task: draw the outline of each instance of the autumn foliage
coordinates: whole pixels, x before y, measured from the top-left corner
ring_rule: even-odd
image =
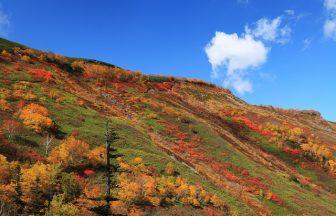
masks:
[[[72,136],[71,136],[64,140],[60,145],[53,149],[48,159],[50,162],[55,163],[59,163],[63,166],[66,167],[73,167],[86,165],[88,162],[89,146],[86,142],[79,140]]]
[[[31,69],[29,72],[32,77],[37,80],[45,82],[51,82],[53,80],[53,76],[52,73],[43,69]]]
[[[40,105],[32,103],[24,107],[21,112],[19,116],[23,121],[23,124],[32,129],[37,133],[41,133],[54,127],[54,123],[50,117],[49,111],[44,107]]]
[[[176,177],[171,175],[165,176],[157,176],[145,166],[143,160],[140,158],[136,158],[129,163],[119,159],[120,166],[123,171],[118,178],[119,191],[118,192],[118,197],[129,206],[138,205],[149,203],[154,206],[158,206],[173,205],[179,203],[186,205],[191,205],[197,207],[213,206],[219,208],[225,208],[224,202],[218,197],[204,190],[201,186],[188,184],[186,179],[179,176]],[[169,164],[166,170],[172,170],[172,164]]]

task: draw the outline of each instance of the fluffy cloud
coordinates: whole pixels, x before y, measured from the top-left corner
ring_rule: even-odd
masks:
[[[324,35],[328,38],[330,38],[336,40],[336,19],[329,19],[325,21],[324,28]]]
[[[333,13],[335,13],[336,11],[336,0],[325,0],[324,3],[324,7],[329,11]]]
[[[216,32],[215,36],[212,39],[206,46],[205,51],[208,57],[210,63],[212,67],[212,73],[213,77],[218,78],[218,72],[220,68],[224,66],[227,70],[226,78],[222,84],[226,87],[232,87],[240,93],[251,92],[252,90],[252,85],[250,81],[246,79],[244,79],[245,75],[244,71],[248,69],[255,68],[260,66],[265,63],[267,59],[268,49],[263,42],[255,39],[249,34],[246,34],[240,38],[236,33],[232,34],[227,34],[223,32]]]
[[[336,41],[336,0],[325,0],[324,2],[324,6],[327,12],[328,17],[325,22],[324,25],[324,33],[325,37],[332,39]]]
[[[232,88],[241,94],[254,91],[252,83],[248,78],[249,72],[253,69],[262,66],[267,60],[268,54],[272,43],[285,44],[290,40],[291,33],[291,29],[287,23],[295,16],[295,12],[291,10],[287,10],[283,16],[280,16],[273,19],[263,18],[259,20],[251,26],[247,25],[245,27],[245,31],[240,37],[237,33],[229,34],[222,32],[216,32],[215,35],[207,45],[206,44],[205,50],[208,60],[212,67],[212,78],[219,79],[224,75],[223,86],[228,88]],[[223,68],[226,69],[226,74],[221,73]]]
[[[8,28],[10,24],[8,16],[2,9],[1,4],[0,7],[0,36],[6,36],[7,34]]]
[[[245,25],[245,30],[246,34],[252,35],[256,38],[259,38],[266,41],[280,43],[280,44],[284,44],[288,42],[290,38],[291,32],[291,28],[287,25],[282,25],[282,17],[278,17],[272,20],[265,18],[263,18],[257,21],[251,29],[248,25],[246,27]],[[292,10],[290,13],[294,13]]]
[[[223,85],[224,87],[229,88],[231,87],[235,89],[238,93],[243,94],[247,92],[252,92],[253,89],[251,81],[247,79],[244,79],[242,75],[241,76],[240,72],[228,76],[228,78],[224,80]]]

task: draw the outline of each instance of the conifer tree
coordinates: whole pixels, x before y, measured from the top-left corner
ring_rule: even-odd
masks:
[[[116,152],[116,148],[111,144],[114,144],[119,138],[117,134],[114,129],[110,128],[109,123],[109,121],[107,121],[106,126],[105,136],[106,148],[106,178],[106,203],[108,207],[111,200],[112,200],[111,193],[111,187],[116,187],[115,177],[114,179],[113,176],[117,171],[118,167],[116,162],[112,162],[111,164],[111,159],[116,159],[117,155],[115,154]]]
[[[17,207],[17,211],[18,215],[21,215],[23,213],[24,205],[24,201],[23,203],[22,199],[23,194],[22,189],[21,171],[21,167],[18,165],[17,164],[13,181],[15,186],[15,189],[14,202]]]

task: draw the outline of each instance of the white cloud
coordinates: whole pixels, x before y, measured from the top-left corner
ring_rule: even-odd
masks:
[[[247,92],[251,93],[253,90],[252,84],[250,80],[246,79],[244,79],[243,75],[238,72],[234,74],[229,76],[228,77],[228,78],[224,80],[223,85],[224,87],[229,88],[231,87],[237,91],[238,93],[243,94]]]
[[[324,2],[324,6],[326,9],[328,11],[332,13],[335,13],[336,11],[336,0],[325,0]]]
[[[232,87],[240,93],[251,92],[252,90],[252,85],[249,80],[245,79],[245,75],[244,71],[248,69],[255,68],[260,66],[265,63],[267,59],[268,49],[262,41],[254,39],[251,35],[247,34],[241,37],[239,37],[236,33],[232,34],[227,34],[223,32],[216,32],[215,36],[212,39],[206,46],[205,51],[208,57],[210,63],[212,67],[212,73],[213,77],[218,78],[219,69],[224,66],[227,70],[226,78],[222,84],[226,87]]]
[[[257,21],[253,26],[255,28],[251,28],[247,25],[245,26],[245,30],[246,34],[251,35],[252,35],[257,38],[259,38],[266,41],[279,43],[283,44],[287,43],[290,39],[291,32],[291,28],[287,25],[282,25],[283,19],[282,17],[278,17],[272,20],[265,18],[263,18]]]
[[[8,28],[10,24],[9,18],[8,16],[3,10],[0,4],[0,36],[6,36],[7,34]]]
[[[328,38],[332,39],[336,41],[336,0],[325,0],[324,2],[324,6],[327,12],[327,14],[328,18],[326,20],[324,24],[324,35],[327,39]]]
[[[270,51],[272,43],[277,43],[283,45],[290,41],[291,33],[292,31],[290,27],[291,22],[296,15],[293,10],[286,10],[284,15],[277,17],[273,19],[263,18],[250,26],[246,24],[244,33],[240,36],[236,33],[230,34],[223,32],[217,32],[210,42],[206,45],[205,50],[208,60],[212,67],[212,78],[221,79],[224,75],[223,86],[228,88],[232,88],[241,94],[253,91],[253,85],[249,78],[251,70],[259,67],[266,63],[269,51]],[[223,73],[223,67],[227,73]],[[258,77],[265,78],[261,76]]]
[[[328,38],[334,39],[336,42],[336,19],[329,19],[325,21],[324,28],[324,35]]]

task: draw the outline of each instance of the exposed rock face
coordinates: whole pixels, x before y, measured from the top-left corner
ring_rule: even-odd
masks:
[[[303,110],[299,111],[299,113],[300,114],[312,117],[317,117],[321,118],[321,113],[317,111],[313,110]]]

